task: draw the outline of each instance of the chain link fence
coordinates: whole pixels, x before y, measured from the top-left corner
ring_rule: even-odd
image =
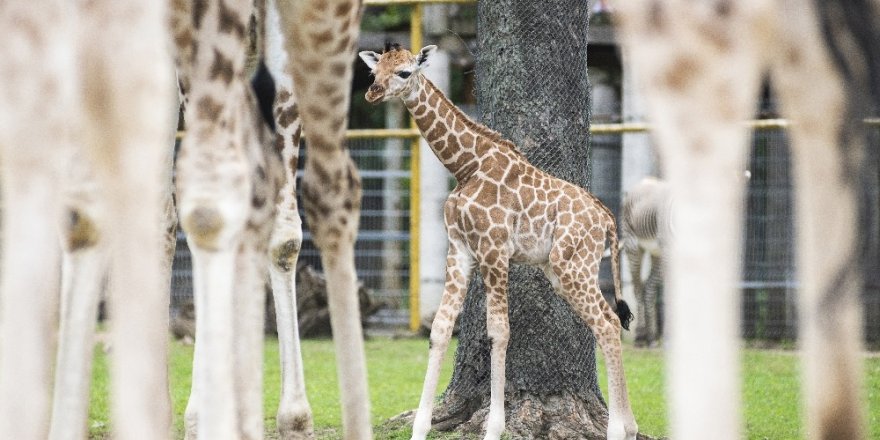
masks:
[[[755,130],[749,167],[751,174],[747,192],[743,258],[743,312],[742,335],[749,339],[774,340],[792,340],[796,338],[797,314],[797,276],[795,264],[794,194],[788,136],[783,128],[763,128]],[[409,314],[409,219],[410,150],[408,140],[390,139],[352,139],[349,143],[350,151],[360,170],[364,184],[364,196],[360,231],[356,248],[356,262],[360,279],[384,308],[372,318],[373,324],[405,328]],[[874,176],[874,184],[866,190],[865,208],[870,210],[873,201],[872,225],[868,224],[862,236],[867,244],[869,261],[876,270],[867,272],[864,294],[866,340],[874,345],[880,343],[880,270],[877,210],[880,205],[880,177]],[[600,134],[592,136],[591,156],[593,167],[592,191],[616,214],[620,212],[621,134]],[[192,300],[192,267],[187,246],[181,231],[173,268],[172,287],[172,307],[175,311],[184,303]],[[308,264],[320,270],[321,266],[319,255],[310,238],[307,224],[299,264]],[[869,131],[869,149],[880,152],[880,126]],[[610,264],[603,262],[602,284],[611,287]]]

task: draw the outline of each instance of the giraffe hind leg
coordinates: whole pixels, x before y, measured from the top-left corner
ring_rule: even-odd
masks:
[[[504,403],[505,395],[506,352],[510,335],[510,329],[508,313],[508,266],[506,258],[500,257],[495,261],[483,261],[480,268],[486,286],[487,328],[488,336],[491,342],[491,355],[490,404],[484,440],[498,440],[505,427],[505,407]]]
[[[573,257],[566,259],[561,256],[565,253],[559,245],[551,251],[550,266],[556,277],[560,281],[559,292],[592,331],[605,357],[608,381],[609,406],[608,440],[634,440],[638,431],[628,398],[622,360],[621,323],[611,306],[604,298],[599,288],[598,277],[598,267],[601,256],[601,249],[589,249],[585,247],[575,251]]]

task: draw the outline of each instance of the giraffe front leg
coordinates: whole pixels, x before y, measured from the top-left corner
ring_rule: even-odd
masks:
[[[101,287],[107,270],[106,251],[93,210],[73,208],[67,210],[66,223],[62,228],[63,243],[61,297],[61,318],[53,395],[52,415],[49,438],[55,440],[84,438],[87,428],[89,392],[93,351],[93,338]]]
[[[219,439],[232,438],[238,430],[234,368],[235,290],[237,279],[236,256],[242,245],[242,232],[245,227],[250,198],[249,186],[232,186],[233,182],[247,182],[245,167],[238,168],[241,174],[224,176],[214,188],[205,188],[194,172],[199,163],[194,152],[190,153],[190,137],[184,140],[178,164],[178,181],[181,225],[187,234],[188,243],[192,253],[194,295],[196,314],[196,331],[191,392],[185,414],[186,439]]]
[[[858,190],[859,181],[866,169],[862,164],[865,144],[861,115],[852,111],[859,99],[853,99],[853,93],[859,93],[859,75],[843,68],[838,72],[834,66],[849,65],[853,61],[861,62],[866,46],[853,45],[845,51],[843,60],[834,61],[824,45],[849,44],[855,33],[844,24],[850,19],[841,7],[807,3],[781,22],[782,48],[789,56],[776,58],[772,71],[774,87],[779,94],[782,110],[797,123],[791,129],[796,195],[799,292],[799,338],[802,349],[803,381],[806,430],[807,438],[866,438],[863,407],[859,397],[862,379],[861,330],[862,305],[859,297],[862,291],[859,225]],[[831,11],[838,12],[834,19],[840,23],[833,32],[823,28],[829,22],[817,23],[817,17],[828,17]],[[817,108],[830,109],[821,116],[809,110]]]
[[[263,438],[263,369],[265,296],[265,283],[267,267],[266,249],[265,244],[260,244],[259,240],[255,241],[250,240],[238,254],[236,260],[235,311],[234,320],[236,328],[234,336],[235,345],[234,349],[236,357],[235,367],[237,408],[239,419],[239,430],[242,440],[257,440]]]
[[[235,393],[233,334],[234,311],[235,253],[231,250],[208,252],[192,246],[194,292],[196,296],[196,342],[193,364],[193,380],[190,398],[186,411],[187,440],[204,439],[235,439],[238,426]]]
[[[354,243],[359,222],[361,191],[360,177],[346,150],[323,150],[313,147],[309,152],[305,175],[302,181],[302,194],[307,220],[317,246],[321,252],[321,259],[327,280],[328,302],[337,358],[338,375],[342,397],[342,407],[344,438],[354,440],[372,438],[366,368],[354,256]]]
[[[486,288],[487,320],[487,328],[488,336],[491,342],[491,362],[490,366],[491,376],[489,412],[484,440],[498,440],[505,428],[505,384],[506,352],[509,340],[510,332],[507,291],[508,277],[508,259],[503,255],[492,261],[483,260],[480,268]]]
[[[426,374],[419,406],[414,420],[412,440],[424,440],[431,426],[433,406],[439,378],[440,368],[451,338],[456,319],[463,305],[465,296],[474,265],[473,257],[458,242],[450,240],[447,258],[446,278],[444,292],[439,309],[436,314],[431,327],[429,358]]]
[[[282,440],[309,439],[314,437],[311,409],[307,399],[299,334],[295,284],[295,270],[302,240],[301,222],[295,208],[295,195],[292,195],[294,206],[288,213],[281,211],[279,206],[273,238],[270,242],[270,277],[275,305],[281,367],[281,394],[276,418],[279,435]]]
[[[312,414],[306,394],[298,324],[295,277],[297,262],[302,243],[302,221],[299,215],[296,194],[296,177],[301,131],[301,120],[293,89],[293,83],[286,69],[286,58],[283,54],[283,41],[276,4],[271,0],[266,2],[266,31],[268,64],[278,87],[274,109],[276,128],[276,148],[280,148],[284,173],[284,182],[279,192],[274,225],[269,246],[269,270],[275,305],[281,368],[281,394],[276,418],[279,435],[282,440],[309,439],[314,437]]]

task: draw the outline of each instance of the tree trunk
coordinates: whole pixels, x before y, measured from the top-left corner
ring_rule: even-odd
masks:
[[[538,2],[531,0],[497,0],[478,3],[478,92],[484,123],[514,142],[534,165],[556,176],[586,188],[590,182],[589,142],[589,83],[587,77],[587,40],[588,6],[586,1]],[[607,410],[598,386],[596,371],[595,341],[591,332],[564,300],[557,296],[541,271],[531,267],[511,266],[509,289],[509,310],[511,333],[507,356],[506,407],[507,431],[514,438],[567,439],[606,439]],[[434,429],[480,433],[488,413],[490,370],[490,343],[487,336],[485,290],[476,270],[460,319],[461,330],[453,377],[434,415]]]

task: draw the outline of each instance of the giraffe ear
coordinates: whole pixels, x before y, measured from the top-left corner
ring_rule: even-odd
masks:
[[[429,57],[437,50],[437,45],[428,45],[420,50],[417,56],[417,64],[419,68],[423,68],[427,66]]]
[[[363,60],[370,70],[374,70],[379,60],[380,55],[375,52],[371,51],[359,51],[359,57]]]

